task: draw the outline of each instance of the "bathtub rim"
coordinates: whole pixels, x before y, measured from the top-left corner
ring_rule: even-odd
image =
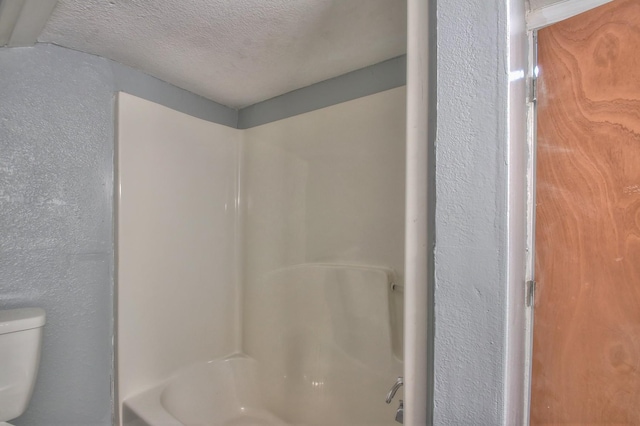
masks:
[[[182,422],[172,415],[162,403],[163,394],[169,385],[186,372],[192,369],[212,363],[226,362],[241,359],[256,363],[255,359],[241,352],[235,352],[225,356],[205,361],[198,362],[179,368],[162,381],[145,389],[134,395],[125,399],[122,403],[122,426],[185,426]]]

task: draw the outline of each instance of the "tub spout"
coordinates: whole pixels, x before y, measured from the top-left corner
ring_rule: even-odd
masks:
[[[396,393],[401,386],[403,386],[403,377],[398,377],[398,378],[388,393],[386,399],[386,403],[389,404],[393,399]]]

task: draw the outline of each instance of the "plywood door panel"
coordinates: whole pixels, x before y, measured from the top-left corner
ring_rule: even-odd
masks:
[[[539,86],[537,160],[536,257],[535,267],[538,286],[535,314],[531,417],[531,424],[640,424],[640,0],[619,0],[539,31]]]

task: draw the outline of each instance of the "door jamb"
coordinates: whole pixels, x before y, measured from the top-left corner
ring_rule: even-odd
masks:
[[[614,0],[565,0],[550,5],[529,11],[526,15],[526,23],[528,31],[534,31],[559,22],[613,1]]]
[[[536,163],[537,119],[537,85],[536,80],[538,75],[537,56],[537,30],[527,31],[528,45],[527,111],[527,164],[525,176],[526,180],[525,187],[527,192],[526,197],[526,242],[525,265],[525,308],[525,363],[524,382],[525,390],[524,394],[523,425],[528,426],[530,422],[531,381],[533,346],[533,328],[535,297],[535,227]]]

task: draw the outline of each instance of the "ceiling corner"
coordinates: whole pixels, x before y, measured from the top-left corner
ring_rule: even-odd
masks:
[[[31,46],[35,44],[39,35],[40,35],[53,11],[58,0],[0,0],[0,46],[19,47]]]

